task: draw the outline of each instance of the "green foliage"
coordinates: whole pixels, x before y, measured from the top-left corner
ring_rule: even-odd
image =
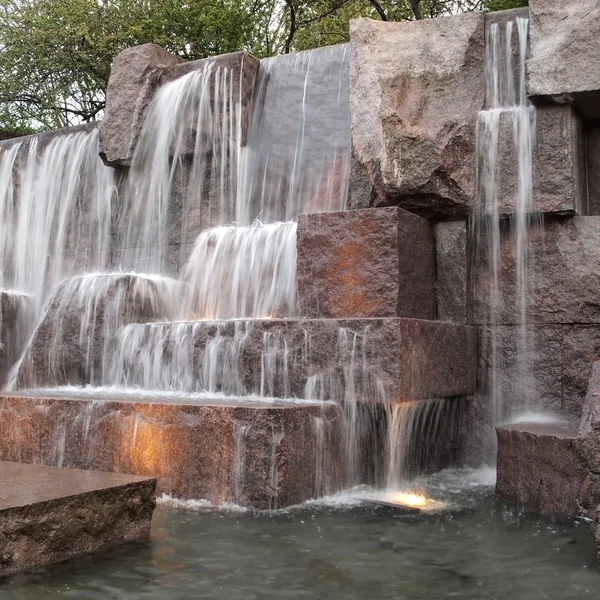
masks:
[[[125,48],[152,41],[188,60],[244,49],[261,58],[281,53],[349,41],[349,20],[360,17],[388,20],[408,20],[481,9],[494,10],[524,4],[523,0],[0,0],[0,131],[25,131],[50,129],[101,118],[105,103],[105,91],[113,58]]]
[[[104,95],[113,57],[126,47],[149,42],[154,42],[181,56],[191,59],[233,51],[245,46],[252,24],[246,4],[235,0],[190,0],[189,4],[176,0],[0,0],[0,71],[3,75],[0,84],[0,126],[4,129],[24,124],[40,129],[59,127],[77,122],[93,120],[104,108]]]
[[[495,11],[506,10],[516,8],[524,7],[528,6],[528,0],[486,0],[484,3],[484,7],[486,11],[490,12]]]

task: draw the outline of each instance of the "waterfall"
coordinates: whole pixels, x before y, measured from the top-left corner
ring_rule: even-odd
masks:
[[[105,167],[98,155],[98,130],[94,129],[57,136],[44,145],[42,138],[33,137],[24,142],[4,142],[0,162],[0,175],[2,179],[0,190],[0,263],[3,267],[0,273],[0,287],[14,289],[31,294],[37,315],[60,281],[83,268],[101,270],[107,265],[110,242],[111,202],[117,190],[113,170]]]
[[[288,221],[300,214],[341,210],[346,208],[350,165],[349,44],[343,44],[314,50],[279,56],[261,61],[256,88],[256,105],[248,134],[247,179],[242,187],[244,198],[237,211],[238,224],[250,224],[255,217],[264,222]]]
[[[387,421],[386,456],[386,484],[389,489],[398,489],[403,481],[420,470],[426,464],[427,452],[435,448],[440,428],[441,419],[446,402],[443,398],[434,400],[406,402],[386,405]]]
[[[169,211],[174,192],[179,196],[179,220],[192,219],[199,230],[208,226],[231,222],[235,214],[235,185],[241,150],[241,99],[233,97],[234,75],[232,70],[216,66],[211,61],[201,69],[187,74],[160,87],[150,105],[134,154],[126,188],[124,202],[119,215],[118,233],[124,250],[120,266],[125,269],[158,273],[166,270],[168,243],[178,240],[177,232],[169,233],[175,216]],[[205,208],[200,215],[195,214],[195,207],[204,203]]]
[[[183,279],[186,283],[186,291],[183,303],[183,316],[208,319],[283,317],[295,316],[296,310],[296,223],[289,222],[268,224],[256,223],[248,227],[221,227],[209,229],[200,234],[183,273]]]
[[[528,250],[528,237],[531,225],[540,221],[533,212],[532,195],[532,163],[535,127],[535,108],[527,100],[525,82],[525,64],[528,40],[528,19],[519,17],[502,25],[492,22],[487,29],[486,52],[486,109],[479,112],[477,125],[478,187],[478,204],[473,222],[475,227],[474,237],[477,250],[487,263],[487,310],[486,321],[491,345],[490,392],[494,425],[503,421],[510,415],[500,380],[502,348],[498,325],[506,321],[506,314],[514,315],[514,322],[518,325],[517,362],[518,393],[522,405],[531,405],[533,401],[533,375],[532,371],[533,343],[532,333],[528,325],[528,305],[533,287],[532,265]],[[507,200],[513,207],[509,222],[515,262],[514,301],[508,294],[509,282],[502,280],[502,261],[501,234],[506,227],[503,221]],[[509,181],[512,165],[507,165],[507,156],[512,158],[515,169],[514,182]],[[519,55],[514,60],[515,37]]]
[[[43,136],[27,138],[21,141],[8,141],[0,145],[0,293],[14,295],[22,299],[17,312],[19,341],[13,348],[9,367],[15,363],[24,350],[43,314],[43,308],[64,278],[85,269],[98,271],[106,268],[110,255],[112,202],[116,195],[116,182],[113,170],[105,167],[99,157],[98,129],[88,129],[55,136],[49,140]],[[15,372],[8,379],[14,381]]]

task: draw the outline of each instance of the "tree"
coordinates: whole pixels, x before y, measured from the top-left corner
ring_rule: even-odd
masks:
[[[104,109],[106,88],[113,58],[124,48],[147,42],[154,42],[187,59],[194,59],[244,48],[253,25],[246,3],[233,0],[193,0],[188,5],[178,0],[0,0],[0,73],[0,122],[3,128],[23,125],[39,129],[55,128],[96,119]]]
[[[525,0],[0,0],[0,129],[26,131],[49,129],[95,120],[101,117],[105,106],[105,94],[112,61],[119,52],[128,47],[148,42],[153,42],[186,59],[196,59],[238,50],[248,50],[259,58],[348,41],[350,19],[368,17],[389,21],[422,19],[472,10],[507,8],[525,4]]]
[[[489,12],[496,11],[506,10],[515,8],[519,8],[528,6],[528,0],[485,0],[484,5],[485,10]]]

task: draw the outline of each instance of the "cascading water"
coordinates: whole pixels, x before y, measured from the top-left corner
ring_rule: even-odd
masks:
[[[3,143],[0,149],[0,279],[0,293],[21,299],[16,310],[18,322],[18,348],[9,363],[13,363],[25,347],[41,317],[44,304],[51,297],[61,280],[83,269],[101,270],[107,266],[110,251],[112,202],[117,191],[113,170],[105,167],[98,155],[98,130],[88,131],[84,130],[57,136],[47,142],[43,137]]]
[[[243,131],[245,115],[233,72],[212,63],[161,86],[151,102],[130,166],[120,174],[118,203],[115,173],[98,159],[98,130],[59,135],[40,149],[37,140],[0,145],[0,226],[8,228],[0,243],[0,259],[9,264],[0,283],[34,299],[36,332],[27,332],[33,341],[13,379],[22,385],[95,386],[166,394],[267,401],[278,398],[310,403],[337,400],[343,407],[344,482],[354,485],[364,481],[365,462],[372,466],[374,483],[396,483],[395,475],[408,473],[402,454],[438,411],[439,401],[389,405],[383,384],[369,360],[369,327],[336,327],[331,337],[331,357],[313,358],[311,334],[301,326],[288,328],[284,319],[296,316],[296,218],[303,213],[345,210],[350,160],[349,63],[347,44],[263,61],[258,72],[248,131]],[[334,478],[326,457],[330,427],[325,416],[312,418],[317,443],[315,489],[320,494],[332,491]],[[253,435],[250,426],[239,421],[234,425],[235,451],[233,474],[235,499],[243,498],[247,439]],[[278,477],[276,455],[285,433],[273,428],[269,482],[276,497]],[[64,455],[65,431],[57,429],[56,462]],[[87,440],[92,414],[88,410],[80,422]],[[129,423],[135,445],[140,422]],[[36,338],[47,343],[44,353],[36,350]]]
[[[528,235],[532,225],[538,225],[540,221],[533,211],[532,194],[532,162],[535,127],[535,108],[527,100],[525,82],[525,63],[528,45],[528,19],[520,17],[502,24],[495,22],[488,26],[486,45],[486,109],[479,113],[477,127],[478,159],[478,210],[473,220],[475,245],[487,265],[488,311],[486,319],[491,347],[490,393],[493,410],[492,420],[495,425],[510,417],[510,409],[506,404],[499,375],[501,371],[502,342],[498,326],[507,314],[512,315],[511,322],[517,323],[517,388],[515,392],[522,406],[532,406],[534,385],[532,368],[533,342],[532,332],[528,324],[528,304],[533,286],[531,257],[528,252]],[[509,282],[502,280],[501,236],[509,224],[515,262],[514,301],[507,293]],[[503,216],[509,210],[510,219],[503,222]],[[518,50],[515,62],[515,47]],[[513,160],[507,164],[507,157]]]
[[[350,165],[349,44],[343,44],[319,49],[271,58],[261,61],[256,88],[257,107],[252,118],[248,138],[246,180],[242,187],[244,199],[237,211],[237,224],[250,224],[255,217],[266,223],[295,219],[299,214],[342,210],[346,207]]]
[[[209,319],[283,317],[294,316],[296,312],[296,223],[291,222],[265,224],[257,223],[248,227],[220,227],[209,229],[200,234],[182,275],[186,285],[182,316]]]

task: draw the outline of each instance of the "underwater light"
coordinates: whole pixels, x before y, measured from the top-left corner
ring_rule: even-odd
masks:
[[[408,512],[437,511],[444,509],[447,505],[443,502],[428,497],[420,493],[407,491],[409,492],[388,492],[380,495],[364,497],[363,500],[370,503],[391,508],[408,511]]]
[[[422,494],[410,492],[397,492],[384,497],[384,500],[392,504],[396,504],[412,508],[416,508],[420,510],[431,511],[443,509],[446,505],[445,503],[428,497]]]

